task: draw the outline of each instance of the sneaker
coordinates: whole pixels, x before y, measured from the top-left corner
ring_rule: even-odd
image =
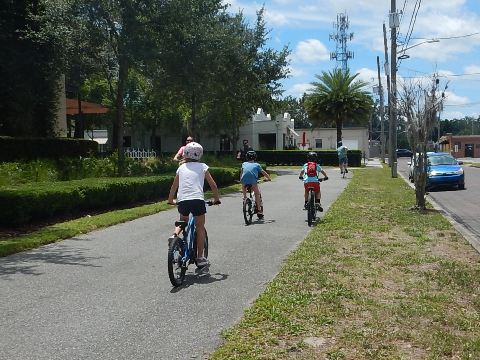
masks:
[[[171,247],[175,239],[179,237],[175,234],[172,235],[172,236],[168,238],[168,246]]]
[[[345,173],[348,173],[348,169],[345,169]]]
[[[322,208],[321,204],[317,203],[316,205],[316,209],[321,212],[323,212],[323,206]]]
[[[303,209],[306,210],[308,209],[308,203],[305,203]]]
[[[258,220],[259,218],[260,220],[264,218],[264,214],[262,213],[257,213]]]
[[[201,258],[197,258],[196,264],[197,262],[197,268],[195,269],[195,273],[200,274],[204,274],[208,273],[209,269],[210,263],[206,258],[202,257]]]

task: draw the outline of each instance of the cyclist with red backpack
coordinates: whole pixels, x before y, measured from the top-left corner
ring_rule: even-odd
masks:
[[[319,175],[320,172],[324,177],[323,181],[328,179],[327,173],[323,170],[319,164],[317,154],[316,152],[309,152],[307,156],[307,163],[304,164],[299,176],[299,180],[300,179],[304,181],[305,196],[305,200],[304,209],[307,209],[308,196],[309,188],[314,188],[315,196],[316,207],[321,213],[323,210],[320,201],[321,197]]]

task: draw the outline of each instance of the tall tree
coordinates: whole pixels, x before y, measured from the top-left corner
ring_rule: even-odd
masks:
[[[55,119],[57,107],[58,82],[61,72],[57,66],[59,53],[55,45],[55,39],[50,36],[35,36],[43,26],[40,17],[46,10],[45,4],[39,0],[24,0],[22,1],[2,1],[0,5],[0,99],[0,135],[19,136],[53,136]]]
[[[74,10],[78,15],[77,20],[84,22],[90,35],[90,41],[96,44],[99,49],[96,59],[103,67],[105,75],[114,94],[116,114],[113,126],[113,136],[112,147],[118,151],[119,173],[123,173],[124,156],[123,143],[123,130],[125,118],[125,99],[129,69],[139,67],[145,57],[152,47],[152,28],[151,24],[158,11],[159,2],[146,0],[121,0],[112,2],[108,0],[74,0]]]
[[[264,12],[262,8],[257,14],[257,19],[254,27],[250,27],[245,20],[241,12],[232,17],[225,15],[220,18],[221,24],[220,50],[218,57],[220,63],[213,77],[214,83],[214,94],[211,103],[209,127],[216,119],[219,126],[229,135],[233,144],[237,143],[239,136],[239,128],[247,121],[258,106],[264,107],[266,103],[271,105],[273,97],[278,97],[282,92],[279,80],[286,77],[288,73],[288,63],[287,58],[290,52],[287,46],[280,51],[265,48],[268,32],[265,27]]]
[[[427,159],[426,155],[427,149],[427,143],[436,124],[438,109],[441,108],[444,100],[444,92],[440,95],[438,94],[439,80],[435,75],[432,79],[432,84],[430,89],[426,89],[420,82],[414,83],[411,82],[402,84],[399,99],[399,103],[401,114],[407,119],[407,132],[410,145],[415,155],[413,158],[415,171],[414,172],[414,178],[416,197],[416,203],[415,208],[419,210],[426,210],[425,194]]]
[[[274,101],[273,105],[268,112],[272,114],[280,114],[286,112],[288,112],[294,120],[295,128],[311,128],[312,125],[308,119],[308,115],[305,109],[304,104],[304,97],[300,98],[295,98],[291,96],[288,96],[284,98]]]
[[[312,92],[307,95],[304,104],[310,120],[315,126],[335,126],[337,130],[337,143],[342,140],[342,129],[345,122],[350,121],[356,124],[368,124],[373,107],[373,101],[370,95],[365,89],[368,84],[360,80],[355,80],[359,73],[352,76],[348,70],[336,69],[328,73],[324,71],[319,75],[315,75],[319,81],[310,83],[313,85]]]

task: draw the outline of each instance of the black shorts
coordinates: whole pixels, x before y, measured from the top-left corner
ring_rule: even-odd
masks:
[[[190,212],[194,216],[198,216],[202,215],[206,213],[206,209],[205,202],[204,200],[196,199],[194,200],[188,200],[182,201],[177,204],[178,206],[178,211],[181,215],[185,216],[189,216]]]

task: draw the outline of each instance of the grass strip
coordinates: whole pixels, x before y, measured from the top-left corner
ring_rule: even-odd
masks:
[[[380,169],[357,169],[350,184],[304,241],[288,258],[277,276],[247,311],[239,324],[224,332],[225,343],[212,355],[211,359],[458,359],[480,359],[480,257],[476,252],[442,215],[432,209],[422,214],[411,208],[415,204],[414,191],[401,179],[392,179],[388,168]]]
[[[95,230],[101,228],[125,222],[173,208],[165,201],[154,203],[127,209],[118,210],[92,216],[85,216],[81,218],[48,226],[34,232],[16,237],[0,239],[0,257],[5,256],[51,243]],[[219,189],[221,194],[231,193],[240,189],[240,185],[236,184]],[[206,198],[211,197],[211,192],[206,192]]]

